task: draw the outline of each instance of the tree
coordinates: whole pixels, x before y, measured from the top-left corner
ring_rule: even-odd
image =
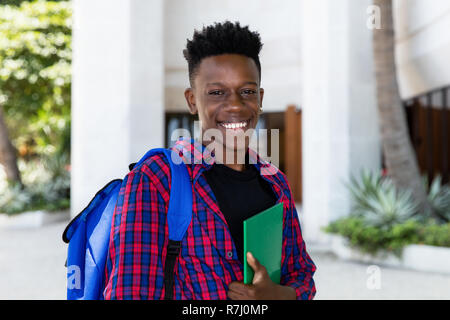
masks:
[[[12,1],[17,3],[21,2],[20,6],[0,6],[0,103],[3,107],[4,115],[3,119],[9,129],[9,138],[21,157],[29,158],[33,156],[51,156],[57,153],[68,153],[70,149],[70,116],[71,94],[71,37],[72,11],[70,1],[55,2],[51,1]]]
[[[0,0],[0,5],[6,5],[19,6],[24,2],[29,2],[33,0]],[[58,2],[61,1],[68,1],[66,0],[43,0],[46,1]]]
[[[399,91],[396,75],[395,54],[395,44],[393,20],[392,5],[392,0],[374,0],[374,5],[380,8],[381,20],[381,28],[373,30],[373,44],[376,79],[378,111],[381,137],[385,160],[386,167],[396,186],[402,189],[409,189],[422,210],[422,212],[430,212],[430,206],[427,199],[427,195],[422,180],[414,151],[408,133],[406,117]]]
[[[18,182],[20,185],[21,183],[20,173],[17,164],[16,151],[10,141],[8,131],[4,119],[3,110],[0,104],[0,163],[4,166],[6,173],[7,179],[11,182]]]

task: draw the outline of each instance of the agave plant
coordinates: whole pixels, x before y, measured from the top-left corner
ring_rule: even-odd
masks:
[[[352,175],[350,178],[350,182],[347,186],[351,193],[353,202],[352,207],[352,213],[357,216],[363,216],[366,210],[370,210],[371,206],[367,200],[375,195],[376,195],[378,189],[380,189],[382,182],[382,176],[373,173],[367,170],[362,170],[359,179]]]
[[[402,223],[411,218],[417,211],[417,203],[413,200],[412,193],[407,190],[398,190],[391,179],[369,171],[363,170],[359,179],[352,176],[348,185],[352,199],[352,215],[362,217],[368,225],[383,228],[388,228],[393,225],[398,223]]]
[[[24,186],[3,183],[0,180],[0,213],[5,213],[12,214],[30,210],[42,209],[42,208],[54,210],[67,206],[68,200],[70,197],[70,174],[66,169],[67,157],[54,157],[52,158],[45,158],[40,161],[28,162],[20,161],[19,164],[22,174]]]
[[[30,193],[25,190],[23,190],[21,185],[17,183],[11,184],[6,188],[5,188],[0,195],[0,213],[4,213],[11,214],[27,210],[30,202],[31,201],[31,197]]]
[[[425,217],[430,218],[434,218],[440,222],[450,222],[450,185],[442,185],[442,179],[438,174],[433,180],[429,187],[427,176],[424,177],[424,184],[428,194],[428,200],[431,206],[431,211],[425,213]]]

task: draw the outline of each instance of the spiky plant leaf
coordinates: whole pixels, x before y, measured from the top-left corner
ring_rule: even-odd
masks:
[[[391,179],[386,177],[382,177],[381,174],[372,173],[366,170],[363,170],[359,179],[352,176],[348,185],[352,200],[352,215],[363,218],[367,225],[379,228],[388,228],[397,223],[402,223],[412,217],[417,211],[417,205],[413,200],[411,191],[402,190],[398,190]]]

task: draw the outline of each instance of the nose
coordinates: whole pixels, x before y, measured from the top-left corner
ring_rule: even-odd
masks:
[[[240,94],[236,92],[232,92],[229,96],[227,103],[227,109],[229,109],[231,111],[237,111],[245,106],[242,98]]]

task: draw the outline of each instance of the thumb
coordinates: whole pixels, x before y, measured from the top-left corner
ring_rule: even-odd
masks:
[[[259,272],[261,269],[261,265],[257,259],[253,256],[251,252],[247,252],[247,261],[250,266],[253,270],[255,274]]]
[[[254,278],[253,276],[252,284],[256,284],[264,281],[267,280],[268,276],[267,272],[264,266],[249,252],[248,251],[247,256],[248,264],[251,266],[254,271]]]

